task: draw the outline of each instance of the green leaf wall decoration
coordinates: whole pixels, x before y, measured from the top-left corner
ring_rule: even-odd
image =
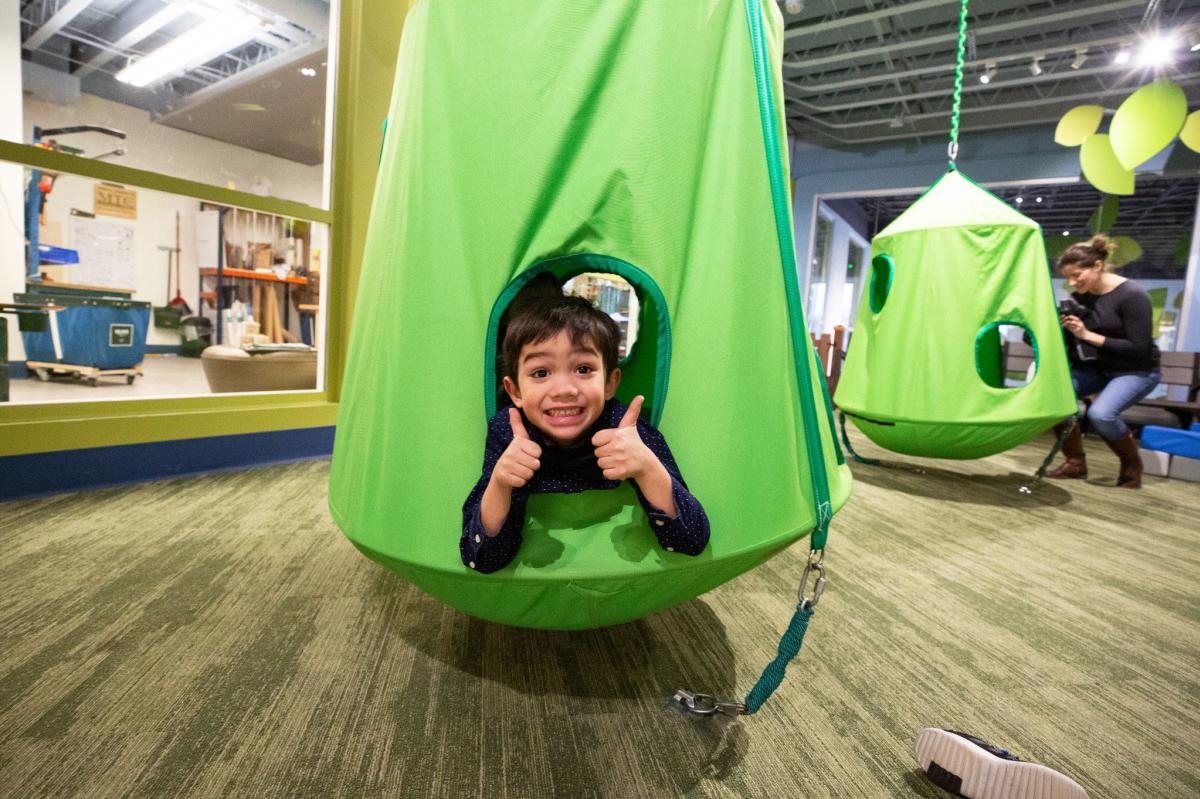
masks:
[[[1126,99],[1118,108],[1109,127],[1111,146],[1118,162],[1127,170],[1133,170],[1166,147],[1182,131],[1187,115],[1187,99],[1183,89],[1172,81],[1164,78],[1141,87]]]

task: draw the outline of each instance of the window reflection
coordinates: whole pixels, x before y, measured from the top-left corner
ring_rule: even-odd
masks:
[[[20,4],[20,52],[0,52],[0,77],[19,76],[23,97],[19,115],[6,108],[2,116],[23,121],[0,126],[0,136],[32,144],[35,128],[58,129],[86,125],[117,129],[127,134],[120,144],[99,133],[80,133],[61,143],[85,157],[108,157],[128,166],[327,208],[323,169],[326,142],[325,119],[330,70],[326,52],[330,33],[329,4],[321,0],[264,0],[256,4],[242,0],[136,1],[119,5],[31,0]]]
[[[0,305],[53,306],[52,313],[22,315],[20,327],[8,323],[9,402],[63,402],[236,392],[316,390],[321,388],[323,325],[322,276],[327,267],[329,230],[325,224],[200,202],[193,198],[27,168],[10,174],[24,177],[26,238],[37,243],[32,261],[20,257],[26,269],[0,270]],[[21,195],[10,186],[2,186],[6,196]]]

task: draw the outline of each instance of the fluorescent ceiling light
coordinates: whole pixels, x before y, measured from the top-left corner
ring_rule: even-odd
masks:
[[[262,26],[259,18],[238,8],[231,8],[221,12],[126,67],[115,75],[117,80],[140,88],[176,75],[203,64],[242,45],[255,38]]]

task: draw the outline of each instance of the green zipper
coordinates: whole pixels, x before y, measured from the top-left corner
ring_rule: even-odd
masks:
[[[774,101],[760,6],[756,0],[745,0],[753,52],[757,95],[778,240],[789,312],[789,323],[796,363],[805,433],[805,442],[817,520],[811,536],[811,548],[824,549],[832,513],[828,481],[821,442],[820,425],[814,400],[809,358],[811,348],[800,302],[789,211],[783,171],[779,158],[779,132],[776,125]]]

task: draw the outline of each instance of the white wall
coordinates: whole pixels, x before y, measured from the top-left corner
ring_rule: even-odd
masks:
[[[82,93],[77,104],[69,107],[54,105],[28,98],[24,102],[25,126],[58,127],[79,124],[93,124],[116,128],[128,134],[124,142],[94,132],[64,137],[63,142],[83,149],[85,156],[96,155],[124,145],[126,156],[110,159],[114,163],[220,186],[233,182],[238,190],[249,191],[258,175],[266,176],[271,182],[270,195],[323,208],[321,165],[308,166],[151,122],[148,112]]]
[[[0,162],[0,233],[0,301],[11,301],[13,293],[24,291],[23,169],[15,165]],[[19,36],[19,0],[0,0],[0,109],[15,109],[16,113],[0,113],[0,138],[15,141],[22,141],[20,41]],[[21,361],[24,357],[16,322],[12,315],[0,315],[0,324],[7,324],[10,360]]]

